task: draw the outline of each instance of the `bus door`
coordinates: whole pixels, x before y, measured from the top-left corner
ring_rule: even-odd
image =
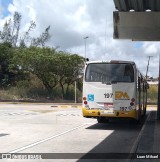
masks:
[[[137,103],[136,107],[137,113],[137,119],[139,119],[140,118],[142,114],[142,110],[143,98],[143,88],[142,77],[140,73],[138,71],[137,82]]]
[[[114,106],[116,111],[119,111],[124,112],[124,113],[128,111],[133,111],[131,110],[135,109],[135,105],[134,105],[136,93],[135,89],[134,72],[134,66],[130,64],[119,64],[118,68],[118,72],[116,74],[117,78],[117,82],[114,84],[112,84],[113,91],[114,95]],[[133,105],[131,105],[131,102],[133,102]]]

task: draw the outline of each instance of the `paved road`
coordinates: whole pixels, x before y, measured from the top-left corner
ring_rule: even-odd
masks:
[[[138,125],[129,120],[113,120],[109,123],[103,124],[98,124],[96,119],[90,119],[82,117],[80,108],[61,108],[55,107],[50,104],[0,104],[0,152],[3,153],[84,153],[82,154],[77,154],[83,159],[86,153],[128,153],[133,151],[137,140],[146,118],[149,112],[148,111],[146,117],[142,120],[140,124]],[[76,162],[74,161],[83,162],[90,162],[94,160],[75,159],[50,159],[40,160],[27,160],[37,162],[44,161],[51,162],[49,161],[62,162]],[[44,156],[58,156],[58,154],[47,154]],[[71,158],[75,155],[78,156],[75,154],[66,154]],[[4,159],[0,161],[19,161],[17,160],[8,160]],[[125,161],[123,160],[107,160],[110,161]],[[61,157],[66,156],[65,154],[60,154]],[[96,161],[108,161],[106,160],[95,160]],[[28,161],[26,160],[18,160],[21,161]]]

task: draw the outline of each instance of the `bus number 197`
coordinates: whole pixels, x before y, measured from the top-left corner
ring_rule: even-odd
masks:
[[[120,111],[127,111],[127,107],[120,107]]]
[[[105,98],[112,98],[113,97],[113,93],[106,93],[104,94]]]

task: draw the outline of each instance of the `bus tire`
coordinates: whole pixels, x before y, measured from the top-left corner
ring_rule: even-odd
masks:
[[[131,124],[136,125],[140,124],[140,119],[131,119],[130,123],[131,121]]]
[[[143,111],[143,116],[142,114],[143,118],[146,114],[146,105]]]
[[[109,119],[105,117],[97,117],[97,122],[100,123],[105,123],[109,122]]]

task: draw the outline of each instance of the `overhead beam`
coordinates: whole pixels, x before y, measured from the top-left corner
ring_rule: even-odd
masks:
[[[156,11],[159,12],[160,10],[160,0],[113,0],[116,9],[121,12],[125,11],[126,12],[132,10],[139,12],[146,11],[146,10],[150,10],[154,12]]]
[[[140,41],[160,41],[160,20],[159,22],[160,14],[160,0],[113,0],[117,11],[113,12],[114,26],[114,32],[113,37],[116,39],[130,39]],[[160,120],[160,57],[159,59],[159,73],[158,94],[158,98],[157,115],[157,119]]]
[[[160,41],[160,20],[159,22],[160,16],[160,12],[121,12],[115,11],[114,13],[113,11],[114,29],[114,33],[113,35],[114,39],[128,39],[140,41]]]

